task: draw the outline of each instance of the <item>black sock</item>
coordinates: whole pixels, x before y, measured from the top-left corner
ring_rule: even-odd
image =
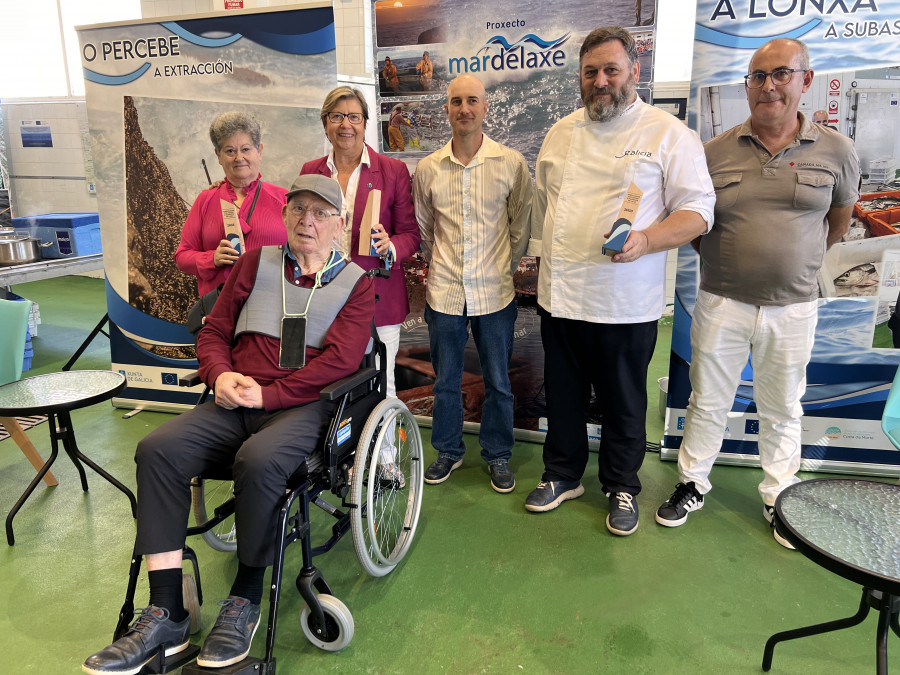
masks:
[[[247,599],[253,604],[260,604],[263,591],[264,575],[267,567],[252,567],[240,562],[237,573],[229,594]]]
[[[183,620],[188,615],[183,603],[182,584],[182,568],[174,568],[149,571],[148,576],[150,588],[150,597],[149,604],[167,609],[171,620],[177,623]]]

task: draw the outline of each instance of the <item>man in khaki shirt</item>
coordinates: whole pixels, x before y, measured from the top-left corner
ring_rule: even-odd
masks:
[[[533,184],[523,155],[484,136],[482,128],[488,105],[483,84],[473,75],[461,75],[450,84],[445,109],[452,128],[452,141],[418,163],[413,190],[416,213],[422,239],[421,248],[430,265],[426,291],[425,318],[429,328],[431,358],[435,373],[432,443],[439,456],[425,471],[426,483],[440,484],[460,465],[466,449],[462,435],[464,413],[461,387],[469,325],[477,348],[485,389],[479,437],[482,458],[489,464],[492,488],[505,494],[514,490],[515,478],[508,465],[513,445],[513,398],[508,373],[517,311],[512,278],[529,240]]]

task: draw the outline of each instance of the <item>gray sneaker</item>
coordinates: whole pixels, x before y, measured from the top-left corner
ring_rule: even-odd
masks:
[[[439,455],[437,459],[429,465],[424,474],[424,482],[430,484],[439,484],[447,480],[452,472],[462,465],[462,458],[455,459],[446,455]]]
[[[515,487],[515,477],[506,460],[502,460],[489,465],[489,469],[492,488],[499,493],[509,493],[513,491]]]
[[[164,647],[164,656],[169,656],[184,650],[189,645],[190,623],[190,616],[177,623],[169,619],[169,613],[167,609],[151,605],[143,609],[136,610],[137,617],[123,636],[104,649],[90,656],[83,665],[81,670],[92,675],[136,675],[157,653],[160,647]]]
[[[525,508],[533,512],[544,512],[555,509],[564,501],[577,498],[584,494],[584,489],[580,481],[541,481],[535,489],[526,497]]]
[[[609,499],[610,512],[606,520],[607,529],[612,533],[621,536],[631,535],[638,527],[638,506],[633,494],[623,492],[613,492],[608,495]]]
[[[247,599],[232,595],[219,603],[221,609],[215,624],[205,641],[197,660],[199,666],[210,668],[221,668],[242,661],[249,653],[252,640],[259,625],[260,605],[251,603]]]

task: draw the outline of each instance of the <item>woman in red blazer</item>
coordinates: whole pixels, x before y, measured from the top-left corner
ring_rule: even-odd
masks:
[[[356,263],[366,270],[389,263],[393,271],[389,279],[375,278],[375,291],[379,298],[375,314],[375,322],[380,338],[387,348],[387,396],[395,396],[394,363],[399,345],[400,325],[410,311],[402,262],[414,254],[419,247],[420,235],[414,212],[409,171],[403,162],[377,153],[364,142],[365,126],[369,118],[367,102],[361,92],[345,85],[331,91],[326,97],[321,110],[321,121],[333,149],[329,155],[303,164],[300,174],[314,173],[336,178],[343,189],[347,223],[341,239],[341,248]],[[380,219],[371,238],[379,256],[358,256],[360,225],[369,193],[373,190],[381,190]]]

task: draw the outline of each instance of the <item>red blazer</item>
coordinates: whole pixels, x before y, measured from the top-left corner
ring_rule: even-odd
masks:
[[[367,270],[381,265],[377,257],[357,255],[360,226],[369,192],[374,189],[382,190],[381,201],[380,222],[388,233],[397,255],[390,279],[375,278],[375,291],[379,298],[376,305],[375,326],[393,325],[402,323],[409,312],[409,304],[402,262],[418,251],[420,235],[414,212],[409,171],[403,162],[377,153],[367,145],[371,165],[362,167],[354,206],[350,254],[352,261]],[[319,174],[331,177],[326,156],[303,164],[300,174]]]

